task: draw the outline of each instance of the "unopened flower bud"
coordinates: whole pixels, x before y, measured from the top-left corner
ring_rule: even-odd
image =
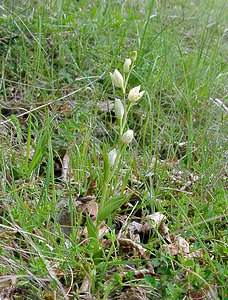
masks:
[[[131,143],[131,142],[133,138],[134,133],[133,130],[127,130],[123,135],[121,138],[121,140],[124,144],[128,144]]]
[[[138,85],[140,86],[137,86],[133,88],[129,91],[128,98],[129,101],[135,102],[137,101],[144,95],[145,91],[141,91],[140,93],[140,87],[142,86]]]
[[[116,117],[116,118],[121,119],[123,118],[124,112],[124,107],[120,99],[116,98],[115,99],[114,109]]]
[[[124,80],[122,74],[116,69],[115,68],[114,73],[110,73],[111,78],[113,83],[116,87],[124,89]]]
[[[115,148],[108,153],[108,157],[109,165],[112,167],[114,165],[117,155],[117,151]]]
[[[137,51],[132,51],[131,55],[131,59],[133,63],[136,61],[137,57]]]
[[[123,72],[125,73],[129,73],[131,63],[131,59],[129,58],[125,59],[125,61],[123,67]]]

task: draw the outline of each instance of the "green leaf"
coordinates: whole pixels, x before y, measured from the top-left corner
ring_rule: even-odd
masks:
[[[98,229],[93,223],[89,215],[86,216],[87,224],[88,235],[90,239],[90,245],[89,245],[93,250],[94,255],[96,255],[98,253],[99,249],[98,231]]]
[[[97,217],[97,222],[101,222],[102,221],[115,211],[115,210],[119,208],[126,202],[131,198],[132,194],[132,192],[130,195],[126,196],[122,196],[115,198],[112,199],[104,203],[104,204],[103,208],[99,209],[99,211]]]
[[[193,259],[187,259],[187,260],[183,262],[184,266],[189,267],[194,265],[194,263]]]
[[[87,228],[89,237],[93,239],[97,239],[97,229],[95,225],[93,223],[89,215],[86,216],[87,224]]]

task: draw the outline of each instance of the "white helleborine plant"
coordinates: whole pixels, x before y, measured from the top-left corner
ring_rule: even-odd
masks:
[[[129,73],[131,64],[132,63],[130,58],[129,58],[125,59],[125,61],[123,67],[123,72],[125,73]]]
[[[109,166],[113,167],[112,166],[114,165],[117,155],[117,151],[115,148],[108,153],[108,158]]]
[[[144,95],[145,91],[142,91],[140,92],[141,85],[137,86],[133,88],[129,91],[128,98],[129,101],[134,102],[138,101],[138,100]]]
[[[116,68],[113,73],[110,73],[111,78],[113,83],[116,87],[124,89],[124,80],[122,75]]]
[[[124,107],[120,99],[116,98],[115,99],[114,109],[116,117],[117,118],[121,120],[123,118],[124,114]]]
[[[133,130],[129,130],[131,129],[128,130],[122,135],[121,140],[124,144],[128,144],[131,143],[131,142],[133,138],[134,134]]]

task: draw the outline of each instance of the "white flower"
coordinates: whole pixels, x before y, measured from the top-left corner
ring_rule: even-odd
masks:
[[[133,138],[134,133],[133,130],[127,130],[123,135],[121,138],[121,140],[124,144],[128,144],[131,143],[131,142]]]
[[[117,151],[115,148],[108,153],[108,157],[109,165],[112,166],[114,165],[117,155]]]
[[[141,91],[140,93],[140,87],[142,86],[138,85],[140,86],[137,86],[133,88],[129,91],[128,98],[129,101],[135,102],[137,101],[144,95],[145,91]]]
[[[137,58],[137,51],[132,51],[131,56],[132,63],[133,62],[135,62]]]
[[[124,107],[120,99],[116,98],[115,97],[115,101],[114,108],[115,114],[118,119],[122,119],[124,114]]]
[[[123,71],[124,73],[128,73],[130,69],[131,61],[131,60],[132,59],[129,58],[125,59],[125,61],[123,67]]]
[[[111,72],[110,75],[113,83],[116,87],[124,89],[124,80],[122,74],[116,69],[115,68],[113,75]]]

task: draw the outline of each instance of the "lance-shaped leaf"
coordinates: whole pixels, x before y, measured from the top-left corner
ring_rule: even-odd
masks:
[[[90,216],[88,214],[86,217],[86,222],[88,233],[88,235],[90,239],[90,244],[93,248],[94,249],[94,253],[96,253],[99,249],[98,231],[98,229],[94,224],[92,221]]]
[[[97,222],[101,222],[110,215],[116,210],[122,206],[125,202],[129,201],[132,195],[132,192],[130,195],[126,196],[121,196],[117,197],[105,202],[103,208],[99,209],[97,217]]]

